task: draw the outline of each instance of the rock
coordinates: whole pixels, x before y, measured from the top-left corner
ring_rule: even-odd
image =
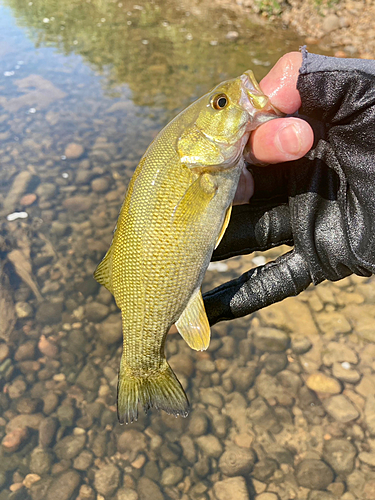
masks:
[[[367,398],[365,405],[364,413],[365,421],[367,428],[371,436],[375,437],[375,396],[371,395]]]
[[[54,450],[57,456],[61,460],[69,460],[77,456],[81,452],[85,445],[86,439],[86,435],[68,435],[62,439],[55,445]]]
[[[354,369],[350,369],[350,364],[346,365],[347,362],[339,363],[335,362],[332,367],[332,372],[333,376],[342,381],[347,383],[356,384],[360,380],[361,376],[358,371]]]
[[[110,184],[109,179],[105,177],[101,178],[98,178],[94,179],[91,183],[91,187],[93,191],[98,193],[102,193],[106,192],[109,188]]]
[[[26,206],[30,206],[36,201],[37,197],[35,193],[29,193],[25,195],[20,199],[20,205],[26,207]]]
[[[53,358],[57,356],[58,352],[58,347],[52,342],[46,339],[45,335],[41,335],[41,336],[38,343],[38,348],[41,353],[48,357]]]
[[[67,159],[76,159],[80,158],[83,154],[84,153],[84,149],[82,145],[75,143],[70,143],[66,146],[64,154],[65,155]]]
[[[235,446],[230,446],[221,456],[219,462],[219,467],[222,473],[227,476],[231,477],[243,475],[248,474],[252,469],[254,465],[256,458],[255,454],[253,450],[239,447]]]
[[[67,198],[63,201],[63,207],[67,210],[76,213],[82,212],[86,212],[91,208],[93,199],[88,196],[79,195],[75,195]]]
[[[134,429],[131,429],[124,432],[118,436],[117,441],[117,450],[121,453],[125,453],[132,452],[136,456],[140,452],[146,450],[147,445],[146,438],[144,434]]]
[[[74,422],[75,414],[75,409],[69,404],[63,404],[58,408],[57,413],[57,417],[59,421],[61,426],[65,427],[69,427],[73,426]]]
[[[81,485],[79,493],[79,494],[76,500],[95,500],[96,498],[95,492],[94,491],[89,485],[85,484]]]
[[[139,500],[165,500],[164,496],[161,492],[157,484],[153,481],[145,477],[141,477],[138,482],[138,488]]]
[[[97,391],[100,383],[97,369],[90,363],[87,363],[82,370],[78,376],[76,382],[79,385],[83,388],[87,390],[93,391]]]
[[[108,306],[98,302],[91,302],[85,305],[85,314],[88,321],[97,322],[101,321],[107,317],[109,313],[109,308]]]
[[[203,436],[198,437],[196,441],[199,447],[203,453],[210,457],[219,458],[222,453],[222,447],[220,442],[216,436],[208,434]]]
[[[215,372],[216,371],[216,367],[214,362],[209,359],[201,359],[197,361],[196,365],[196,369],[204,373],[208,373],[210,374]]]
[[[52,183],[41,183],[37,188],[35,192],[36,192],[37,196],[43,200],[44,201],[52,199],[55,195],[56,191],[56,185]]]
[[[198,410],[194,410],[189,418],[188,431],[190,435],[196,436],[200,436],[206,434],[208,426],[208,419],[205,413]]]
[[[35,319],[39,323],[51,325],[50,324],[58,323],[61,319],[61,316],[63,304],[60,302],[44,302],[39,305],[37,310]]]
[[[58,237],[63,237],[67,232],[69,228],[69,225],[58,221],[52,221],[51,226],[50,233]]]
[[[4,450],[8,453],[12,453],[18,450],[23,441],[27,438],[28,434],[27,428],[16,428],[9,432],[5,436],[2,440],[2,446]]]
[[[138,500],[138,493],[133,489],[127,487],[123,487],[118,490],[116,496],[116,500]]]
[[[218,500],[249,500],[249,496],[245,480],[243,477],[239,476],[237,477],[229,478],[221,481],[217,481],[214,485],[213,489],[215,496]]]
[[[239,37],[239,33],[236,31],[229,31],[225,36],[226,39],[231,40],[235,40]]]
[[[294,353],[299,354],[303,354],[307,352],[311,349],[312,345],[310,339],[306,337],[301,337],[303,338],[296,338],[291,340],[291,348]]]
[[[358,457],[360,461],[372,467],[375,467],[375,452],[362,452],[360,453],[359,453]]]
[[[53,480],[47,491],[46,495],[45,500],[71,500],[71,498],[76,498],[72,495],[78,487],[80,483],[80,476],[76,471],[68,470]]]
[[[212,427],[215,435],[220,438],[224,438],[227,434],[228,431],[231,426],[231,421],[229,417],[227,415],[219,414],[220,415],[215,415],[212,420]]]
[[[20,428],[25,428],[29,427],[37,431],[41,422],[44,418],[42,414],[38,413],[36,414],[20,414],[11,419],[6,426],[6,433],[10,432],[15,429]]]
[[[257,372],[257,363],[250,362],[247,366],[243,367],[237,367],[232,373],[231,377],[233,382],[235,386],[236,391],[240,392],[244,392],[248,390],[254,382]]]
[[[21,361],[30,359],[34,359],[35,353],[35,342],[31,341],[27,341],[19,346],[15,353],[14,358],[17,361]]]
[[[286,356],[285,352],[280,352],[282,353],[272,353],[267,356],[264,366],[267,372],[273,375],[285,369],[288,363],[287,354]]]
[[[20,397],[25,393],[27,386],[24,380],[22,379],[16,379],[13,383],[9,385],[8,390],[8,396],[12,399],[16,399]]]
[[[253,339],[256,348],[262,351],[271,352],[277,352],[286,350],[289,342],[289,336],[284,332],[280,330],[273,328],[259,328],[255,331]]]
[[[105,497],[110,496],[115,492],[118,487],[120,479],[120,471],[116,466],[112,464],[104,465],[100,470],[95,471],[94,482],[94,486],[97,492],[101,494]]]
[[[19,319],[31,318],[33,315],[33,309],[31,305],[26,302],[16,302],[15,306],[15,310],[16,314]]]
[[[84,450],[74,459],[73,466],[75,469],[83,471],[87,471],[88,469],[91,465],[93,461],[93,454],[88,450]]]
[[[183,450],[183,455],[187,461],[191,464],[195,463],[196,461],[196,452],[195,448],[194,443],[190,436],[186,435],[182,435],[180,439],[180,444]]]
[[[48,473],[51,467],[52,462],[52,458],[50,454],[46,452],[43,448],[35,448],[32,452],[30,458],[30,462],[29,467],[31,472],[36,474],[41,475]]]
[[[274,460],[267,457],[261,460],[256,463],[252,472],[252,477],[259,481],[266,482],[274,473],[278,468],[278,463]]]
[[[296,468],[296,479],[299,485],[303,487],[311,489],[322,490],[326,489],[329,484],[333,481],[334,476],[332,471],[330,467],[321,460],[311,459],[307,459],[301,461]]]
[[[46,448],[50,445],[55,435],[57,427],[57,423],[56,418],[48,417],[41,422],[39,426],[39,446]]]
[[[340,24],[340,18],[335,14],[330,14],[323,18],[322,27],[325,33],[329,33],[336,30],[341,27]]]
[[[161,481],[162,486],[173,486],[180,482],[183,478],[184,476],[183,470],[181,467],[175,466],[170,466],[163,470]]]
[[[57,406],[59,401],[58,397],[54,392],[50,391],[44,395],[42,399],[44,404],[43,408],[43,412],[47,415],[51,414],[55,409]]]
[[[322,358],[323,363],[327,366],[330,366],[337,362],[337,363],[347,362],[351,364],[358,364],[358,359],[357,354],[350,348],[345,344],[338,342],[330,342],[324,351]]]
[[[339,394],[341,395],[336,395],[324,401],[323,405],[326,411],[336,420],[343,423],[349,422],[358,418],[359,414],[358,410],[354,406],[350,401],[350,400],[343,395]]]
[[[1,363],[6,359],[9,357],[10,351],[8,345],[5,343],[0,343],[0,363]]]
[[[41,479],[39,475],[35,474],[27,474],[24,479],[23,481],[23,485],[28,489],[30,489],[32,485]]]
[[[259,495],[258,494],[255,498],[255,500],[279,500],[279,496],[275,493],[268,492],[264,492]]]
[[[317,321],[319,326],[323,333],[330,334],[346,334],[351,332],[352,328],[350,324],[346,318],[343,314],[336,311],[330,312],[322,312],[316,315]]]
[[[219,392],[213,388],[209,387],[211,388],[201,388],[200,391],[200,398],[202,402],[204,404],[213,406],[219,409],[220,409],[224,406],[223,398]]]
[[[217,357],[222,358],[230,358],[234,355],[236,346],[236,343],[234,338],[229,336],[226,336],[221,338],[222,344],[221,348],[217,351]]]
[[[96,325],[96,327],[100,337],[100,340],[105,344],[110,345],[115,343],[119,341],[122,337],[122,329],[121,314],[111,314],[102,322]]]
[[[341,392],[342,388],[339,382],[333,378],[328,376],[321,372],[317,372],[309,375],[306,381],[307,387],[313,391],[328,394],[338,394]]]
[[[372,374],[367,374],[362,377],[362,379],[355,389],[357,393],[366,398],[371,395],[375,395],[375,376]]]
[[[354,445],[346,439],[332,439],[324,442],[323,457],[326,462],[332,467],[336,474],[350,474],[354,468],[357,451]]]

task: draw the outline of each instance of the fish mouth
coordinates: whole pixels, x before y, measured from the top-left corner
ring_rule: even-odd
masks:
[[[241,105],[249,114],[248,131],[253,130],[262,123],[285,115],[272,105],[268,96],[263,93],[252,71],[249,70],[240,76],[242,92],[240,103]]]

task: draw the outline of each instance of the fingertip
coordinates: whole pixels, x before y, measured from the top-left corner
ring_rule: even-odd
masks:
[[[291,118],[276,119],[265,123],[252,133],[250,137],[250,147],[252,156],[261,163],[275,164],[298,159],[304,156],[312,148],[314,137],[313,130],[307,122],[298,118],[290,117]]]

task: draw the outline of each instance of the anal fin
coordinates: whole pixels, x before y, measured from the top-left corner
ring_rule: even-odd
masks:
[[[210,340],[210,327],[206,313],[200,289],[197,289],[192,295],[186,308],[176,323],[176,327],[183,338],[192,349],[197,350],[205,350],[208,348]]]

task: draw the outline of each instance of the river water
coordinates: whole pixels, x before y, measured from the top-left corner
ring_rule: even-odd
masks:
[[[208,352],[192,352],[178,335],[170,335],[166,344],[167,357],[186,390],[193,409],[186,420],[152,410],[130,426],[119,426],[116,414],[116,383],[121,350],[121,319],[112,297],[91,275],[107,249],[129,179],[145,149],[158,132],[176,113],[217,83],[251,68],[259,80],[285,51],[296,50],[304,41],[279,26],[255,25],[237,13],[203,3],[78,1],[8,0],[0,3],[0,435],[0,500],[178,500],[326,500],[375,499],[375,347],[375,280],[350,277],[336,284],[327,283],[240,320],[214,326]],[[212,264],[205,277],[204,291],[284,252],[283,248]]]

